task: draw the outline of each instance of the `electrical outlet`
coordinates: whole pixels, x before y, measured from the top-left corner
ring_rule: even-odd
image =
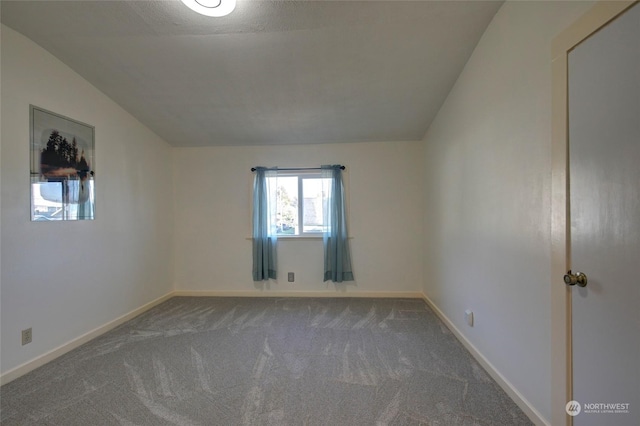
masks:
[[[295,280],[295,276],[294,272],[289,272],[288,275],[288,282],[294,282]]]
[[[465,320],[467,324],[471,327],[473,327],[474,323],[474,316],[473,311],[472,311],[469,309],[466,310],[465,311]]]
[[[21,333],[22,339],[22,345],[24,345],[28,344],[32,342],[32,329],[31,327],[29,328],[24,330],[23,329]]]

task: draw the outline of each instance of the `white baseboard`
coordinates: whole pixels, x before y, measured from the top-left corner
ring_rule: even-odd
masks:
[[[174,296],[173,291],[165,295],[146,304],[105,324],[90,331],[56,348],[8,371],[0,375],[0,385],[4,385],[33,370],[53,360],[116,327]]]
[[[403,298],[422,299],[424,295],[420,292],[406,292],[402,291],[396,292],[346,292],[329,290],[327,291],[262,291],[258,290],[246,291],[205,291],[183,290],[175,290],[172,295],[177,296],[214,297],[305,297],[328,298]]]
[[[533,422],[537,425],[551,426],[544,418],[523,396],[487,359],[460,331],[442,311],[424,294],[421,295],[423,299],[434,311],[438,316],[485,370],[529,418]]]

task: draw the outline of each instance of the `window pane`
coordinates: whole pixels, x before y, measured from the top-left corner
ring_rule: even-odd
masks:
[[[327,197],[323,192],[323,181],[327,181],[330,179],[314,178],[305,178],[303,181],[303,233],[320,233],[323,231],[324,211],[326,207]]]
[[[284,177],[280,176],[276,178],[277,184],[277,211],[276,215],[277,231],[277,235],[296,235],[299,233],[298,226],[298,179],[296,176]]]

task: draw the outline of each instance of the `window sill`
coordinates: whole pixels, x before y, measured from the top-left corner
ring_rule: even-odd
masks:
[[[320,236],[279,236],[277,240],[280,241],[301,241],[299,240],[306,241],[323,240],[323,238],[320,234]],[[252,241],[254,239],[251,237],[247,237],[246,240]],[[350,240],[355,238],[351,236],[347,238]]]
[[[278,236],[278,240],[321,240],[323,239],[322,235],[313,236],[305,235],[303,236]]]

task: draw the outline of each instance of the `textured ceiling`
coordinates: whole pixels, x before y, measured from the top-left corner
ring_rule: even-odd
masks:
[[[224,18],[209,18],[198,15],[177,1],[1,1],[1,21],[45,48],[174,146],[295,144],[367,141],[408,141],[422,138],[485,29],[502,2],[462,1],[238,1],[234,13]]]

